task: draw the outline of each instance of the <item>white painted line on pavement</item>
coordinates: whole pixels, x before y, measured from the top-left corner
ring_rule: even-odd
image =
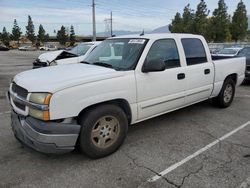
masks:
[[[242,98],[250,98],[250,95],[238,95],[235,97]]]
[[[215,145],[229,137],[237,132],[242,129],[249,125],[250,125],[250,121],[249,121],[244,124],[230,132],[226,134],[220,138],[216,139],[216,140],[209,144],[192,154],[180,161],[176,163],[159,173],[159,175],[156,175],[146,181],[150,182],[154,182],[158,180],[164,176],[177,168],[185,163],[199,155]]]
[[[8,114],[12,112],[10,111],[6,111],[4,112],[0,112],[0,115]]]

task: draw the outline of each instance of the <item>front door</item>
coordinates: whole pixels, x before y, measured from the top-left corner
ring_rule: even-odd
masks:
[[[165,71],[144,73],[140,71],[141,72],[136,72],[137,90],[138,115],[138,119],[140,120],[164,113],[168,111],[173,110],[180,107],[184,105],[186,84],[185,73],[186,75],[186,67],[182,67],[181,64],[177,47],[176,43],[174,39],[161,39],[154,42],[151,47],[146,57],[145,61],[149,61],[159,59],[164,61],[166,65]]]

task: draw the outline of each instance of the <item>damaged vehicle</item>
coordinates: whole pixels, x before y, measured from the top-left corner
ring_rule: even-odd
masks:
[[[84,59],[95,47],[101,43],[101,42],[96,41],[94,42],[87,42],[81,43],[70,50],[59,50],[51,52],[44,53],[39,56],[33,63],[33,69],[38,68],[57,65],[69,64],[78,63],[84,60]]]

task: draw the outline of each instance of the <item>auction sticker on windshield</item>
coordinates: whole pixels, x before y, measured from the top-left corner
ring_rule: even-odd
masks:
[[[145,40],[146,39],[132,39],[127,43],[132,44],[144,44]]]

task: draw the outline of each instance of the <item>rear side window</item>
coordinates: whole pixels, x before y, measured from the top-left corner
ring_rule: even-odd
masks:
[[[166,65],[166,69],[177,67],[180,67],[180,61],[177,47],[175,41],[172,39],[162,39],[154,42],[149,51],[147,56],[146,61],[154,60],[155,59],[159,59],[164,61]]]
[[[193,65],[204,63],[208,62],[207,61],[207,59],[204,47],[200,39],[191,38],[187,38],[185,39],[181,39],[181,40],[184,50],[186,58],[186,61],[188,66]]]

